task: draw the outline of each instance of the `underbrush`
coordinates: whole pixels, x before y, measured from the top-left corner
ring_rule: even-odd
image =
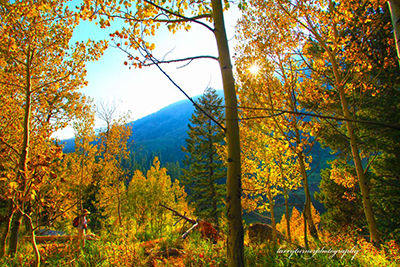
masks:
[[[133,242],[127,238],[104,237],[98,241],[87,240],[86,247],[82,251],[75,242],[59,244],[39,244],[41,254],[41,266],[124,266],[138,267],[143,266],[186,266],[190,267],[205,266],[214,267],[227,265],[226,258],[225,241],[220,241],[214,244],[202,238],[199,233],[193,232],[183,241],[178,234],[171,234],[161,238],[143,241],[137,240]],[[310,242],[309,252],[299,246],[286,243],[282,243],[275,246],[269,243],[257,244],[250,244],[246,238],[245,242],[244,257],[246,266],[275,266],[279,267],[292,266],[331,266],[335,267],[344,266],[358,267],[365,266],[400,266],[400,254],[398,245],[393,241],[385,242],[379,250],[362,238],[353,238],[342,236],[330,237],[326,234],[319,244]],[[0,262],[0,266],[31,266],[35,263],[30,243],[22,243],[18,255],[12,259],[5,257]]]

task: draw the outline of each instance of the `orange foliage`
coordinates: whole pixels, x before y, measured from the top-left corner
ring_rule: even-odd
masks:
[[[294,242],[304,246],[304,218],[302,214],[294,207],[291,214],[290,221],[290,228],[291,236]],[[317,231],[321,220],[319,212],[315,209],[313,205],[311,205],[311,213],[313,221],[317,229]],[[286,233],[286,217],[284,213],[281,219],[281,220],[277,225],[277,230],[283,233]],[[308,236],[310,236],[310,232],[308,228],[307,227],[307,232]]]
[[[337,167],[334,163],[332,166],[331,174],[330,172],[330,177],[336,184],[341,185],[347,188],[353,188],[357,183],[357,178],[353,175],[345,170],[345,169]]]
[[[352,201],[355,200],[356,196],[355,192],[358,181],[357,177],[342,166],[338,165],[338,161],[334,161],[332,165],[332,168],[330,174],[330,179],[334,181],[335,183],[344,187],[351,190],[344,192],[342,198]]]

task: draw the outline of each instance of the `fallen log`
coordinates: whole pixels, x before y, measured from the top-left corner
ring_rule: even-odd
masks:
[[[195,228],[200,224],[196,223],[192,225],[192,227],[187,230],[181,237],[182,239],[186,239],[184,238]]]
[[[61,235],[53,235],[51,236],[36,236],[35,238],[37,243],[52,241],[67,241],[75,239],[79,238],[77,237],[79,236]]]
[[[177,211],[163,204],[158,204],[161,206],[173,212],[175,216],[179,217],[180,218],[176,221],[174,225],[175,225],[183,219],[186,222],[184,223],[188,222],[192,223],[192,226],[180,237],[183,239],[194,229],[198,228],[203,238],[206,238],[214,242],[218,241],[219,237],[218,231],[213,227],[211,223],[208,222],[201,219],[194,219],[190,218],[185,215],[183,215]]]
[[[167,209],[171,211],[178,217],[180,217],[180,218],[176,223],[182,220],[183,219],[193,224],[196,223],[196,220],[188,217],[184,215],[183,215],[175,210],[165,205],[160,203],[159,205],[162,207]]]

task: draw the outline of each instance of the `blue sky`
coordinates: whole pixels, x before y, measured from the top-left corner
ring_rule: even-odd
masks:
[[[118,106],[118,111],[122,113],[130,111],[132,120],[138,119],[155,112],[168,105],[185,98],[183,94],[154,66],[140,69],[129,68],[123,64],[127,59],[125,54],[117,48],[109,47],[99,61],[87,63],[87,78],[89,85],[81,90],[86,95],[94,99],[95,105],[101,101],[106,102],[115,102]],[[217,56],[216,43],[213,34],[202,26],[192,24],[192,29],[188,32],[182,30],[173,35],[166,30],[158,31],[154,39],[156,46],[154,53],[156,57],[161,58],[170,51],[166,59],[170,59],[201,55],[210,55]],[[222,89],[222,83],[218,64],[215,60],[207,59],[194,61],[186,67],[176,69],[185,64],[166,64],[162,66],[174,81],[191,96],[202,94],[208,86],[218,89]],[[109,34],[114,31],[121,28],[123,24],[116,22],[106,29],[101,29],[92,22],[85,21],[78,25],[74,32],[73,41],[87,40],[89,38],[93,40],[110,39]],[[225,14],[226,26],[231,51],[233,55],[235,25],[240,13],[234,5]],[[56,134],[58,138],[63,139],[73,137],[73,128],[69,127],[63,131]],[[95,127],[102,127],[101,122],[97,119]]]

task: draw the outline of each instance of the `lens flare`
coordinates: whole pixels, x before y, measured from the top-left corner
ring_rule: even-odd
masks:
[[[254,65],[249,68],[250,73],[252,73],[254,75],[258,73],[260,69],[260,67],[256,65]]]

